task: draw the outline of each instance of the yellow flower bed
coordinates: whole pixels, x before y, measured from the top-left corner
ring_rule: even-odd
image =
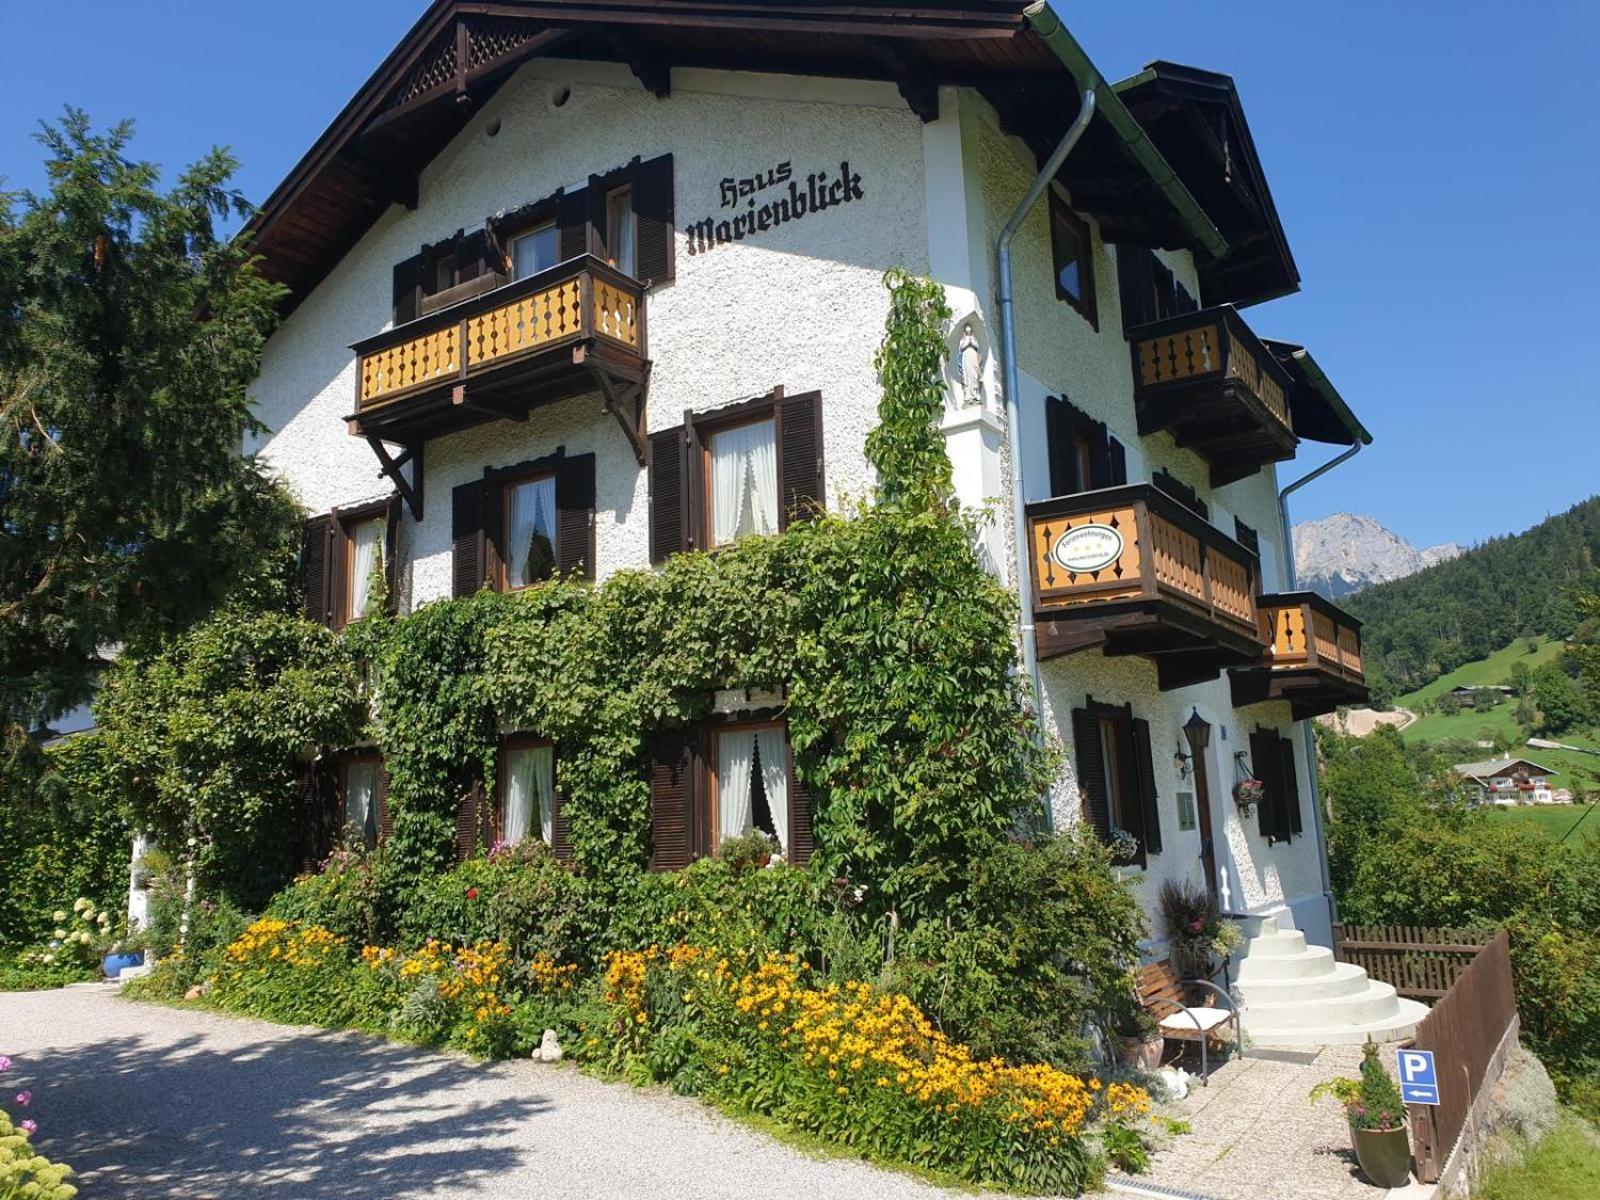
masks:
[[[866,1108],[882,1115],[869,1124],[887,1127],[886,1142],[914,1147],[950,1138],[925,1164],[950,1169],[978,1182],[1001,1182],[1016,1186],[1083,1186],[1088,1158],[1082,1138],[1095,1122],[1126,1126],[1149,1112],[1150,1096],[1137,1087],[1085,1078],[1042,1063],[1018,1064],[974,1057],[967,1046],[947,1038],[909,998],[858,981],[812,985],[807,964],[793,955],[770,954],[752,963],[711,948],[682,945],[612,953],[605,962],[604,997],[617,1011],[626,1051],[646,1055],[663,1019],[693,1024],[706,1045],[721,1035],[750,1054],[726,1053],[713,1070],[713,1085],[758,1098],[768,1095],[765,1077],[782,1074],[773,1064],[799,1064],[807,1091],[802,1102],[786,1097],[778,1107],[792,1114],[801,1102],[818,1107],[811,1125],[819,1131],[843,1130],[856,1139]],[[652,1011],[651,997],[676,997],[672,1016]],[[663,974],[663,984],[652,987],[652,973]],[[1037,1173],[1025,1160],[1037,1154]],[[1007,1163],[1020,1157],[1025,1165],[1014,1169]]]

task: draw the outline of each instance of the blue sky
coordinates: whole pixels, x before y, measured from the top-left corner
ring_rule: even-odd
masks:
[[[1253,0],[1058,4],[1102,72],[1114,80],[1159,57],[1233,74],[1304,280],[1302,293],[1249,311],[1256,332],[1306,343],[1378,439],[1353,462],[1298,494],[1296,519],[1344,510],[1369,513],[1418,544],[1475,540],[1521,529],[1600,490],[1600,206],[1600,107],[1590,80],[1600,43],[1600,4],[1563,0],[1516,6],[1419,0],[1308,5]],[[102,124],[128,115],[138,121],[137,154],[173,169],[214,144],[230,145],[243,162],[238,183],[253,200],[264,198],[424,7],[424,0],[277,0],[269,5],[221,5],[212,0],[62,0],[36,6],[0,0],[0,171],[14,187],[40,183],[35,123],[73,102]],[[1321,461],[1320,448],[1309,445],[1284,478]]]

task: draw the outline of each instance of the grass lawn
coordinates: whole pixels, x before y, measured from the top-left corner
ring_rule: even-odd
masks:
[[[1600,1137],[1576,1117],[1569,1116],[1516,1167],[1489,1172],[1473,1192],[1479,1200],[1591,1200],[1600,1195]]]
[[[1532,825],[1544,832],[1553,839],[1558,839],[1567,833],[1587,810],[1588,805],[1570,805],[1540,807],[1496,808],[1488,810],[1495,820]],[[1584,819],[1571,840],[1575,841],[1591,836],[1600,837],[1600,807]]]

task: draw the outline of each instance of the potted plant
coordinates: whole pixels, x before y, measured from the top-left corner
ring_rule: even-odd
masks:
[[[1375,1186],[1387,1188],[1403,1187],[1409,1183],[1411,1157],[1406,1110],[1397,1087],[1380,1060],[1377,1045],[1369,1040],[1364,1047],[1359,1079],[1339,1078],[1323,1082],[1312,1089],[1310,1097],[1314,1101],[1330,1095],[1343,1104],[1350,1127],[1353,1146],[1361,1170]]]
[[[1153,1072],[1159,1068],[1165,1048],[1165,1037],[1156,1018],[1130,995],[1126,1002],[1113,1018],[1111,1031],[1118,1065],[1127,1070]]]
[[[1158,902],[1165,934],[1168,940],[1175,966],[1181,976],[1187,979],[1209,979],[1223,961],[1243,944],[1243,933],[1235,923],[1221,917],[1208,890],[1186,882],[1167,880],[1161,886]]]

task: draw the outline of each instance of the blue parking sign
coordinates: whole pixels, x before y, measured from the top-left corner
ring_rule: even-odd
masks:
[[[1402,1049],[1397,1052],[1399,1083],[1402,1100],[1409,1104],[1440,1105],[1439,1088],[1433,1051]]]

